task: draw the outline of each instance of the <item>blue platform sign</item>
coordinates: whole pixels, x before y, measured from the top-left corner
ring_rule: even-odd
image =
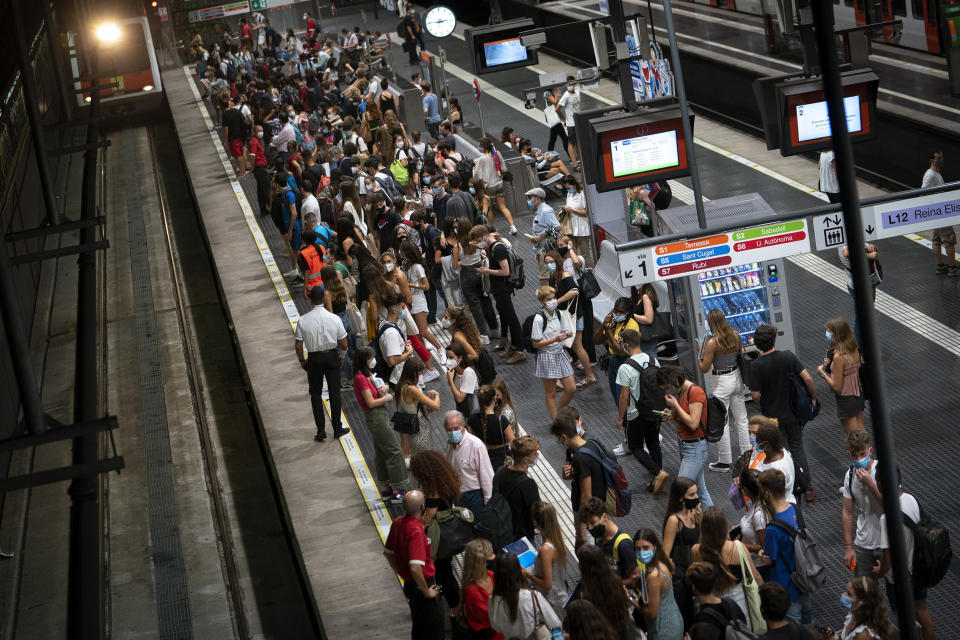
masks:
[[[944,227],[960,223],[960,188],[925,196],[917,196],[863,208],[863,215],[867,239],[880,239]]]
[[[608,0],[599,0],[599,10],[605,13],[609,14],[609,4]]]

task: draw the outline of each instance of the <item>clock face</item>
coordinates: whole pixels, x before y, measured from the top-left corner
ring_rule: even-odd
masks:
[[[455,15],[451,9],[445,6],[433,6],[426,14],[424,18],[424,26],[428,33],[435,37],[440,38],[448,36],[454,31],[456,24],[456,19]]]

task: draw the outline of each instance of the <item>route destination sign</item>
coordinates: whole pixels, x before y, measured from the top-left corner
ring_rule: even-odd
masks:
[[[811,246],[806,219],[791,221],[741,229],[719,234],[692,238],[680,241],[643,247],[618,253],[622,285],[625,288],[659,280],[666,280],[724,267],[730,267],[810,252]]]
[[[920,196],[888,202],[863,208],[863,218],[866,225],[871,220],[874,224],[866,229],[868,240],[888,238],[952,225],[960,223],[960,188],[925,196]]]

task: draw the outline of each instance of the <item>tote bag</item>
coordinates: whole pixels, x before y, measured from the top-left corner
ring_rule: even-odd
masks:
[[[751,565],[751,561],[748,556],[742,543],[736,542],[737,546],[743,578],[742,587],[752,627],[753,633],[759,636],[766,633],[767,629],[766,623],[761,613],[760,604],[759,588],[756,582]]]

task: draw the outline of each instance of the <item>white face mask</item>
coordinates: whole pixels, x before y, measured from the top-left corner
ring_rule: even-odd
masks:
[[[418,378],[418,386],[423,387],[425,383],[424,382],[424,378],[423,374],[420,374]]]
[[[257,137],[261,139],[262,139],[263,135],[263,131],[258,131],[257,133]]]
[[[394,269],[395,265],[394,263],[384,263],[384,267],[385,271],[389,273],[390,272]]]
[[[545,308],[550,311],[554,311],[557,307],[558,303],[556,299],[552,299],[552,300],[547,301],[544,305]]]
[[[372,359],[368,361],[368,366],[371,371],[373,371],[376,365],[376,358],[372,358]]]
[[[404,142],[402,141],[400,141],[396,143],[396,148],[398,149],[402,149],[404,146]]]
[[[458,365],[458,361],[453,358],[448,358],[445,363],[447,369],[452,371],[456,369]]]

